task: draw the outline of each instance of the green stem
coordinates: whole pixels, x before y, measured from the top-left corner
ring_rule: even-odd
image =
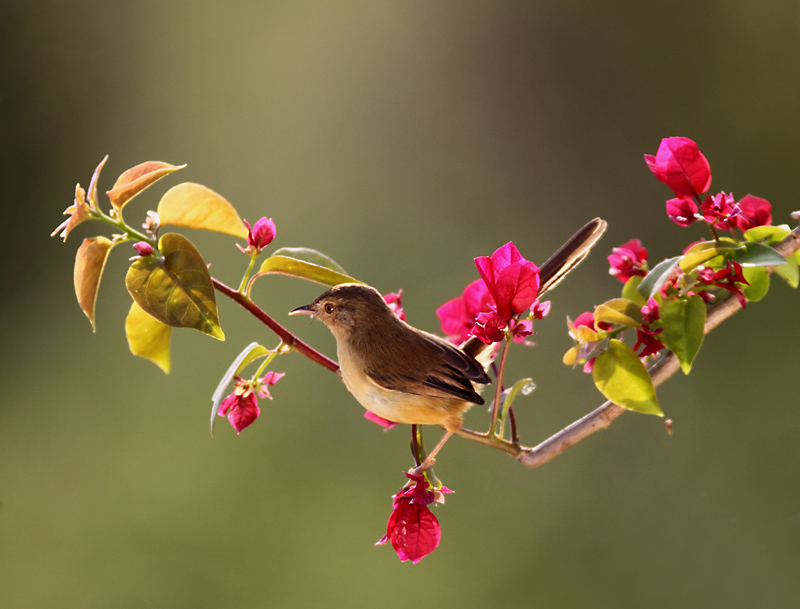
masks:
[[[243,293],[249,298],[250,293],[249,284],[246,291],[245,288],[247,284],[250,273],[252,271],[257,255],[250,255],[250,261],[247,269],[242,279],[239,287],[238,292]]]
[[[125,232],[131,239],[135,239],[140,241],[144,241],[152,244],[154,238],[138,231],[128,226],[121,217],[118,219],[113,218],[110,216],[99,210],[92,210],[91,213],[93,219],[109,224]]]
[[[490,425],[488,433],[493,436],[496,436],[496,426],[498,418],[500,406],[500,399],[502,392],[502,381],[510,340],[508,335],[505,339],[501,355],[500,363],[497,375],[496,382],[495,394]]]

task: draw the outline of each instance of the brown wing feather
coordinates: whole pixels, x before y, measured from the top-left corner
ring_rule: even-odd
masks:
[[[405,336],[405,340],[414,340],[416,349],[427,353],[429,357],[419,358],[430,363],[424,368],[411,366],[407,361],[401,370],[388,371],[386,366],[373,368],[368,367],[366,371],[368,376],[379,385],[387,389],[418,395],[428,395],[445,398],[456,398],[477,404],[485,404],[484,400],[474,389],[473,383],[482,384],[489,384],[491,380],[482,367],[476,360],[456,347],[434,336],[415,331],[413,338]]]

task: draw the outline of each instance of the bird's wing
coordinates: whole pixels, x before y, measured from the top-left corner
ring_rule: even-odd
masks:
[[[404,362],[402,368],[389,369],[385,366],[367,369],[367,375],[379,385],[387,389],[413,394],[447,398],[456,398],[477,404],[485,404],[483,398],[475,391],[473,383],[480,384],[489,384],[491,380],[483,368],[475,359],[437,337],[417,334],[418,348],[428,352],[432,357],[420,358],[420,361],[435,362],[424,366],[414,366],[409,362]]]

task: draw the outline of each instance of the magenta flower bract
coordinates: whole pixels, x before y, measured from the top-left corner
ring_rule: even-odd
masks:
[[[276,235],[276,226],[272,219],[263,217],[256,221],[252,228],[248,222],[244,221],[248,229],[248,234],[247,241],[248,245],[257,250],[260,250],[272,242]]]
[[[739,214],[736,219],[736,223],[739,229],[744,231],[757,226],[769,225],[772,223],[771,204],[765,199],[748,194],[739,201]]]
[[[436,312],[439,318],[442,331],[453,344],[459,344],[465,341],[470,336],[478,314],[488,312],[493,308],[494,302],[483,280],[477,279],[466,286],[462,295],[447,302],[440,306]]]
[[[485,256],[475,258],[475,263],[479,273],[494,301],[497,315],[506,320],[510,320],[513,315],[521,313],[530,307],[537,298],[540,283],[539,276],[539,269],[534,263],[527,260],[522,256],[513,243],[509,242],[495,251],[491,257]]]
[[[710,188],[711,180],[710,165],[705,157],[699,150],[696,143],[690,139],[682,137],[663,138],[656,155],[643,155],[648,166],[657,179],[664,183],[680,198],[693,198],[698,197]]]
[[[416,563],[436,549],[441,537],[441,530],[437,519],[427,506],[435,502],[444,502],[443,493],[453,492],[444,487],[438,490],[433,489],[423,476],[405,474],[413,483],[406,487],[393,497],[393,510],[387,524],[387,533],[374,545],[382,545],[390,542],[401,561],[409,560]]]
[[[666,201],[666,212],[670,220],[679,226],[686,227],[693,223],[697,218],[698,208],[696,203],[690,199],[674,198]]]
[[[638,239],[633,239],[618,247],[612,248],[612,254],[607,257],[610,265],[609,274],[618,278],[621,282],[626,283],[631,277],[639,275],[644,276],[647,272],[647,264],[648,254],[647,249],[643,247],[642,242]]]
[[[218,411],[218,416],[226,416],[238,434],[255,421],[260,414],[257,397],[264,399],[272,399],[268,387],[276,383],[286,374],[278,372],[270,371],[260,378],[253,382],[236,377],[236,383],[234,391],[223,400]]]

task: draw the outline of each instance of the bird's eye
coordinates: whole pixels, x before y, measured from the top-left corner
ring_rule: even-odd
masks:
[[[332,304],[328,303],[324,305],[324,311],[329,314],[330,314],[334,311],[334,307]]]

